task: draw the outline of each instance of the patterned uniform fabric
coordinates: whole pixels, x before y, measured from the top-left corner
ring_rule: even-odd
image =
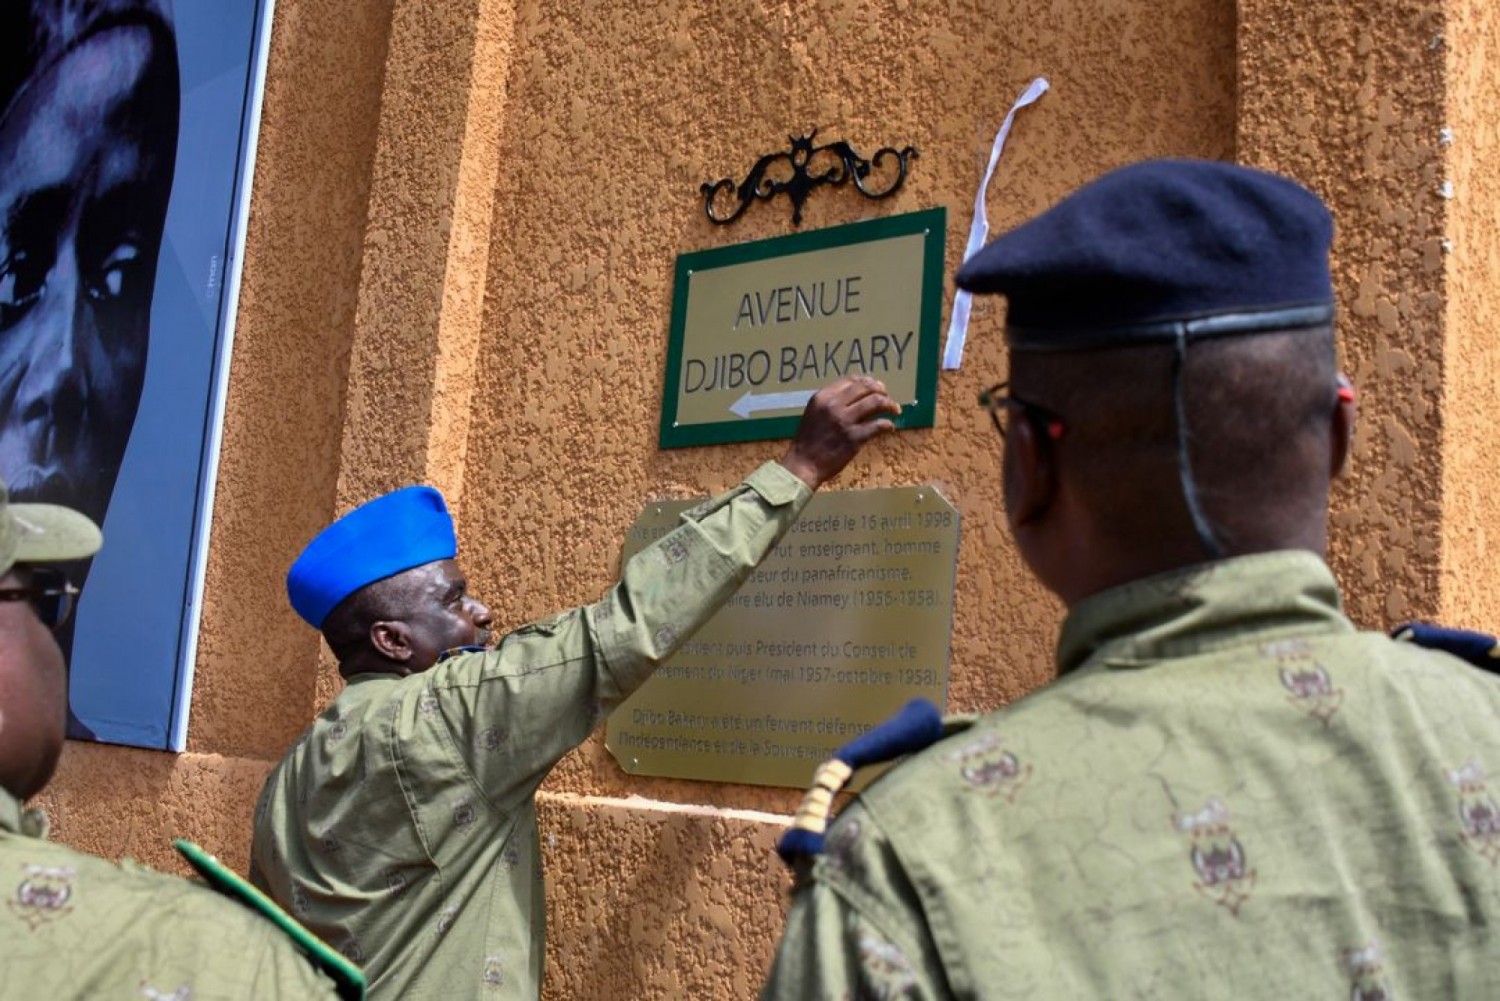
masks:
[[[1135,582],[1078,604],[1060,637],[1058,682],[915,755],[872,785],[836,820],[809,881],[798,891],[765,998],[1331,998],[1500,998],[1500,827],[1500,740],[1500,682],[1448,656],[1355,630],[1340,612],[1336,585],[1323,563],[1309,553],[1283,552],[1238,558]]]
[[[544,953],[544,903],[534,793],[549,770],[726,601],[793,522],[812,492],[780,464],[768,463],[733,490],[684,515],[681,525],[631,560],[618,583],[599,603],[520,628],[490,652],[461,654],[413,676],[365,675],[354,677],[270,776],[257,808],[250,878],[304,924],[365,968],[374,998],[535,998],[539,993]]]
[[[0,889],[6,900],[0,911],[0,997],[90,1001],[154,999],[158,1001],[240,1001],[253,998],[336,999],[335,985],[314,968],[277,927],[240,905],[187,880],[156,873],[127,861],[118,864],[45,841],[45,819],[36,811],[26,811],[7,793],[0,789]]]

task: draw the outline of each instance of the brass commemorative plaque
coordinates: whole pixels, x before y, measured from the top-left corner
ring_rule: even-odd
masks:
[[[820,492],[781,542],[729,603],[609,719],[605,745],[629,773],[762,785],[805,787],[817,763],[915,697],[927,697],[942,707],[946,695],[959,524],[958,512],[931,486]],[[624,560],[676,526],[679,514],[699,501],[651,503],[628,533]]]

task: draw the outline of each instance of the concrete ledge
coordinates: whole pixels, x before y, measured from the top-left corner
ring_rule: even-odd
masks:
[[[547,876],[548,918],[548,966],[543,998],[753,998],[757,993],[783,925],[791,880],[773,848],[790,817],[758,811],[662,802],[641,797],[615,798],[544,793],[537,800]]]

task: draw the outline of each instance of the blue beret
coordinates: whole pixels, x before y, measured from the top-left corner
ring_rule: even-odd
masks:
[[[456,556],[457,546],[453,524],[442,495],[429,486],[409,486],[376,498],[348,512],[316,536],[301,553],[288,572],[287,587],[291,605],[304,620],[320,630],[329,613],[345,598],[367,585],[412,568]]]
[[[1332,235],[1332,217],[1318,197],[1289,179],[1259,170],[1215,161],[1168,159],[1142,162],[1109,172],[1071,194],[1044,213],[995,239],[970,259],[957,274],[957,285],[975,293],[1000,293],[1008,298],[1007,341],[1016,350],[1078,350],[1168,341],[1184,334],[1207,336],[1318,326],[1333,319],[1333,294],[1328,259]]]

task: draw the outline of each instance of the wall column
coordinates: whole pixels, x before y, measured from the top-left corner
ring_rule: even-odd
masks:
[[[1360,392],[1360,417],[1352,466],[1333,496],[1331,558],[1353,617],[1362,627],[1382,629],[1405,619],[1440,616],[1445,604],[1440,582],[1445,506],[1444,474],[1447,305],[1443,245],[1447,213],[1442,136],[1446,97],[1444,8],[1440,0],[1391,0],[1313,5],[1289,0],[1240,0],[1238,55],[1239,81],[1238,156],[1241,162],[1289,174],[1322,195],[1335,216],[1334,278],[1339,301],[1338,332],[1342,362]]]
[[[436,4],[421,0],[398,0],[393,12],[350,362],[335,513],[343,512],[379,494],[411,483],[430,483],[442,491],[456,512],[461,499],[484,297],[506,89],[514,31],[514,4],[508,0],[465,0]],[[317,705],[330,700],[341,687],[331,655],[321,647]]]
[[[1486,0],[1450,0],[1443,32],[1442,54],[1446,60],[1447,120],[1438,141],[1445,158],[1445,178],[1451,185],[1442,250],[1447,293],[1444,333],[1445,373],[1441,406],[1444,431],[1442,488],[1444,500],[1441,567],[1442,621],[1489,631],[1500,631],[1500,594],[1490,585],[1494,568],[1488,561],[1490,539],[1500,544],[1500,491],[1496,490],[1494,469],[1500,450],[1500,341],[1494,331],[1500,312],[1500,231],[1494,212],[1500,201],[1500,134],[1494,111],[1500,104],[1500,80],[1493,70],[1500,55],[1500,8]]]
[[[393,14],[350,367],[337,502],[340,512],[377,494],[414,482],[429,482],[443,490],[455,505],[462,488],[473,378],[475,373],[506,86],[514,27],[514,5],[506,0],[465,0],[436,4],[421,0],[397,0]]]

